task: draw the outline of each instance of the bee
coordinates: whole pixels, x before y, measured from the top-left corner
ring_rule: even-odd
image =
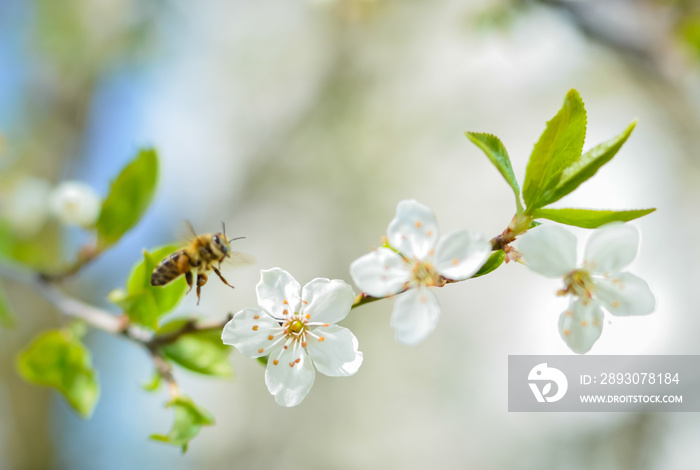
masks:
[[[246,237],[239,237],[232,239],[228,239],[225,232],[225,226],[222,222],[223,231],[215,234],[210,233],[197,235],[189,222],[188,227],[193,236],[188,245],[184,248],[171,254],[160,262],[152,272],[151,281],[151,286],[163,286],[175,280],[184,274],[189,287],[186,294],[188,294],[196,283],[197,306],[200,300],[201,287],[207,283],[208,277],[206,273],[212,270],[227,286],[234,288],[223,276],[220,271],[222,262],[233,255],[240,261],[247,262],[247,255],[231,251],[230,242]]]

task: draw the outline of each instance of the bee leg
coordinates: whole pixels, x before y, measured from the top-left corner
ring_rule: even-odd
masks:
[[[187,284],[189,287],[185,295],[190,294],[188,293],[192,290],[193,284],[193,276],[191,271],[189,271],[185,273],[185,277]]]
[[[199,305],[200,297],[201,287],[207,283],[208,278],[206,274],[204,273],[198,273],[196,282],[197,286],[196,292],[197,294],[197,305]]]
[[[229,284],[225,278],[224,278],[219,270],[220,269],[218,269],[214,267],[213,269],[215,273],[216,273],[223,283],[227,285],[232,288],[236,288],[235,287]]]

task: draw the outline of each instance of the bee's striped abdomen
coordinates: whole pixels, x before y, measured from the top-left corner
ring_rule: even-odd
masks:
[[[161,286],[169,283],[190,270],[190,261],[184,251],[178,251],[165,258],[154,270],[151,277],[151,286]]]

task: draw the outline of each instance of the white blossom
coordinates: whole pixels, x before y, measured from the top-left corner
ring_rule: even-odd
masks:
[[[64,181],[54,188],[50,195],[49,200],[50,207],[52,214],[65,224],[78,225],[87,228],[93,226],[98,219],[101,209],[101,201],[99,197],[92,187],[84,183],[76,181]]]
[[[447,281],[457,281],[469,278],[481,268],[489,256],[491,245],[482,235],[463,230],[454,231],[440,238],[435,216],[429,208],[413,200],[404,200],[398,203],[396,215],[387,228],[388,242],[391,248],[381,247],[355,260],[350,267],[351,277],[360,290],[373,297],[385,297],[404,292],[396,301],[390,323],[395,330],[397,340],[405,344],[414,345],[425,339],[435,328],[440,315],[440,307],[437,299],[428,287],[445,285]]]
[[[18,235],[30,237],[37,234],[48,218],[48,197],[50,190],[50,185],[48,181],[32,177],[25,177],[16,181],[9,192],[3,195],[1,215]]]
[[[251,358],[268,356],[265,378],[266,385],[278,404],[289,407],[298,405],[310,391],[315,378],[314,369],[328,376],[350,376],[357,372],[363,360],[363,354],[358,349],[358,341],[351,331],[335,324],[347,316],[354,300],[354,293],[351,287],[343,281],[320,278],[313,279],[303,287],[287,272],[279,268],[261,271],[261,279],[256,288],[259,308],[246,308],[238,312],[224,328],[222,335],[223,342],[235,347],[243,354]]]
[[[574,235],[559,226],[542,226],[520,237],[518,247],[525,263],[531,270],[550,278],[562,277],[565,285],[558,295],[571,295],[570,307],[559,317],[559,330],[563,339],[574,352],[582,354],[590,350],[601,334],[603,326],[603,309],[614,315],[620,316],[649,314],[655,309],[655,299],[646,282],[633,274],[622,272],[636,257],[639,243],[639,233],[633,226],[617,224],[606,226],[595,231],[588,240],[582,267],[576,267],[576,239]]]

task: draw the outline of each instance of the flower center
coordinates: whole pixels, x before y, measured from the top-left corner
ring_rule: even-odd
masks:
[[[427,261],[415,260],[411,270],[411,283],[415,285],[434,286],[442,286],[446,283],[443,277],[437,272],[431,263]]]
[[[589,272],[584,269],[577,269],[564,276],[565,289],[559,291],[557,295],[564,295],[571,294],[583,299],[591,299],[594,289],[594,282]]]
[[[294,320],[290,325],[288,329],[293,334],[299,334],[305,327],[303,322],[299,320]]]
[[[295,314],[286,320],[283,324],[283,333],[286,338],[295,342],[305,343],[306,339],[306,334],[308,330],[307,319],[298,314]]]

